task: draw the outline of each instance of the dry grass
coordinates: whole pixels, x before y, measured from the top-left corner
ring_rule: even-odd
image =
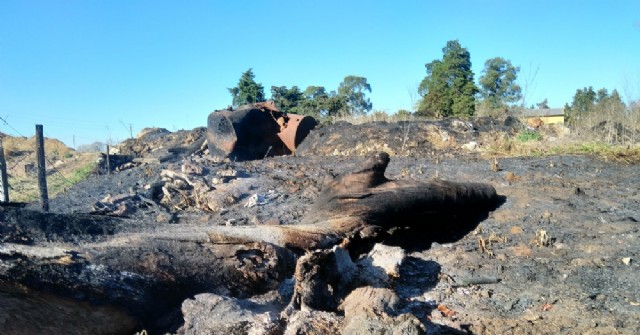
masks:
[[[640,164],[640,145],[630,146],[632,145],[614,145],[603,143],[591,142],[589,143],[572,143],[562,146],[552,147],[549,153],[556,155],[589,155],[594,156],[606,161],[611,161],[629,164]]]
[[[482,148],[483,155],[491,157],[537,156],[544,155],[544,150],[539,140],[532,140],[524,141],[508,134],[500,132],[491,132],[491,133],[484,135],[481,141],[483,143]]]
[[[35,136],[30,138],[22,137],[8,137],[3,138],[3,146],[6,156],[12,156],[35,152],[36,144]],[[45,138],[45,154],[48,158],[53,159],[63,158],[72,156],[75,152],[73,149],[69,148],[63,143],[56,139]]]
[[[640,164],[640,145],[617,145],[600,142],[592,141],[585,142],[580,139],[573,137],[558,139],[551,141],[545,140],[544,137],[540,139],[531,139],[523,141],[523,137],[515,136],[511,137],[504,134],[495,133],[490,136],[485,137],[483,155],[490,157],[523,157],[532,156],[536,157],[554,155],[586,155],[595,157],[602,160],[630,164]]]
[[[63,143],[56,139],[45,138],[45,152],[47,171],[47,183],[49,196],[53,197],[65,191],[65,189],[83,180],[94,171],[98,154],[94,153],[78,153],[68,147]],[[39,198],[36,173],[29,171],[37,165],[36,152],[36,141],[35,136],[30,138],[5,136],[2,140],[7,164],[7,170],[10,188],[10,200],[18,202],[30,202]]]

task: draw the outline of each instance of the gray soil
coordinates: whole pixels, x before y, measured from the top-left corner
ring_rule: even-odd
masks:
[[[425,231],[400,236],[386,243],[401,246],[409,253],[391,287],[402,301],[403,311],[414,315],[427,326],[427,334],[640,334],[640,171],[637,166],[605,162],[588,157],[563,156],[498,159],[498,169],[492,167],[493,160],[459,148],[461,144],[480,139],[483,132],[494,131],[509,133],[518,126],[500,122],[468,126],[447,123],[370,124],[355,127],[343,124],[318,129],[303,143],[298,156],[268,157],[262,160],[239,162],[214,159],[193,150],[177,151],[174,156],[165,156],[157,163],[144,164],[109,175],[96,175],[51,200],[51,211],[60,214],[47,217],[45,228],[38,217],[38,204],[31,204],[23,209],[0,209],[0,247],[5,243],[54,246],[102,242],[126,235],[167,231],[186,232],[209,226],[294,225],[300,222],[328,178],[357,169],[370,151],[390,151],[393,157],[385,175],[391,179],[426,181],[436,178],[466,182],[481,182],[493,185],[505,202],[472,230],[433,235]],[[145,186],[160,180],[160,172],[166,169],[178,171],[185,161],[203,167],[204,179],[220,178],[221,205],[218,211],[205,211],[193,204],[162,204]],[[117,217],[95,214],[95,204],[107,195],[138,194],[152,200],[153,204],[134,198],[125,212]],[[0,310],[21,311],[7,306],[22,291],[9,287],[5,279],[0,282]],[[175,332],[181,321],[179,314],[165,323],[149,321],[141,327]],[[179,310],[181,301],[200,292],[195,289],[166,310]],[[185,148],[198,137],[186,131],[182,144]],[[433,141],[432,127],[439,128],[439,143]],[[152,139],[158,142],[170,135],[163,134]],[[258,204],[248,206],[250,199],[258,199]],[[233,177],[225,177],[225,171],[234,171]],[[154,156],[150,148],[142,157]],[[8,324],[0,315],[0,326]],[[443,130],[451,138],[444,141]]]

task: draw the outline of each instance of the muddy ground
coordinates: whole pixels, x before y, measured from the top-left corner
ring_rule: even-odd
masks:
[[[391,286],[401,300],[402,311],[413,314],[426,326],[426,334],[640,334],[640,169],[635,165],[624,165],[582,156],[560,156],[517,158],[499,158],[496,165],[493,159],[481,155],[483,136],[513,133],[519,127],[508,122],[485,122],[484,126],[463,121],[441,123],[372,124],[355,127],[343,124],[318,129],[303,143],[298,156],[270,157],[258,161],[236,162],[208,157],[203,151],[184,150],[160,162],[143,164],[109,175],[94,176],[51,200],[51,212],[64,213],[66,222],[46,227],[31,223],[27,210],[38,210],[37,203],[20,210],[1,209],[0,243],[53,246],[95,243],[142,232],[184,232],[208,226],[289,225],[299,223],[328,178],[357,169],[371,152],[388,151],[392,157],[386,176],[392,179],[426,181],[436,178],[467,182],[483,182],[494,186],[505,201],[484,220],[468,231],[452,232],[452,236],[412,236],[385,242],[403,247],[408,254]],[[209,201],[215,204],[204,208],[199,203],[178,197],[163,202],[162,197],[147,186],[159,181],[162,170],[180,171],[185,162],[202,168],[205,179],[215,184],[220,196]],[[0,319],[0,327],[15,330],[16,320],[29,324],[28,316],[7,302],[19,295],[16,289],[0,288],[1,314],[14,316]],[[175,333],[182,326],[177,303],[172,320],[154,323],[148,320],[135,327]],[[128,199],[127,207],[102,209],[95,204],[113,196],[140,194],[154,203],[134,198]],[[186,147],[198,137],[187,132],[191,136],[181,143]]]

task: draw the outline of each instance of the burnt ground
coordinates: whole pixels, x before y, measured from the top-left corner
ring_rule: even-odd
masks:
[[[29,225],[29,216],[38,215],[24,210],[1,210],[0,242],[29,244],[48,243],[76,244],[110,239],[114,236],[171,229],[178,232],[213,225],[285,225],[298,223],[319,193],[325,179],[357,169],[369,152],[389,151],[392,157],[386,176],[393,179],[426,181],[436,179],[490,183],[505,199],[504,203],[476,226],[451,238],[430,236],[428,231],[414,232],[388,242],[404,246],[410,254],[402,266],[400,276],[393,284],[407,311],[412,313],[427,325],[427,334],[640,334],[640,194],[640,171],[637,166],[606,162],[583,156],[499,158],[497,169],[492,160],[460,147],[475,140],[481,148],[483,136],[490,132],[510,133],[517,129],[511,123],[483,121],[484,125],[448,121],[440,123],[371,124],[356,127],[343,124],[317,129],[303,144],[298,157],[268,157],[262,160],[239,162],[211,158],[199,152],[187,157],[177,155],[158,163],[144,164],[109,175],[94,176],[51,200],[51,211],[67,215],[48,226]],[[203,210],[197,202],[179,197],[163,203],[160,195],[144,186],[160,181],[161,170],[180,171],[185,162],[202,167],[203,179],[215,184],[219,197],[211,200],[217,204]],[[134,197],[118,216],[96,215],[95,203],[122,194],[141,194],[156,205]],[[27,209],[37,209],[37,204],[30,204]],[[8,294],[3,288],[0,300]]]

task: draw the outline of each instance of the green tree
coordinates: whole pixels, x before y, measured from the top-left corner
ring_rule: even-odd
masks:
[[[324,87],[320,86],[308,86],[303,93],[302,99],[295,110],[295,114],[308,115],[317,118],[321,117],[324,104],[328,96]]]
[[[322,117],[342,115],[342,114],[346,113],[346,101],[345,97],[338,95],[335,91],[327,92],[325,87],[321,86],[308,86],[303,93],[302,99],[299,102],[295,108],[291,109],[292,114],[293,113],[304,115],[309,115],[318,118]]]
[[[621,97],[618,91],[615,88],[609,95],[606,89],[602,89],[597,92],[596,99],[596,106],[599,111],[610,113],[616,113],[620,115],[624,113],[626,109],[626,106]]]
[[[308,100],[319,100],[324,99],[328,97],[325,87],[321,86],[309,86],[305,89],[304,93],[304,97]]]
[[[603,112],[620,114],[624,113],[626,106],[617,90],[614,89],[609,95],[607,89],[603,88],[595,92],[592,86],[577,90],[573,98],[571,105],[565,105],[565,110],[569,124],[574,124],[580,120],[583,117],[593,113],[597,114]]]
[[[576,92],[573,98],[571,105],[565,105],[565,110],[568,123],[575,123],[581,116],[589,113],[594,110],[595,103],[596,99],[596,93],[591,86],[576,90]]]
[[[309,115],[318,118],[326,115],[326,106],[329,96],[324,86],[308,86],[303,93],[303,99],[300,104],[297,113],[304,115]]]
[[[292,86],[290,89],[285,86],[271,86],[271,98],[279,109],[284,112],[297,113],[300,105],[305,98],[303,92],[296,86]]]
[[[546,97],[544,100],[539,103],[536,104],[537,108],[540,109],[548,109],[550,108],[548,104],[548,100]]]
[[[442,61],[434,60],[433,62],[426,64],[427,75],[421,83],[418,90],[422,98],[418,104],[416,114],[421,116],[438,117],[448,116],[452,114],[452,105],[453,103],[451,90],[447,76],[447,70]]]
[[[603,101],[607,99],[608,97],[608,92],[606,88],[600,88],[596,93],[594,102],[598,103]]]
[[[236,87],[230,88],[228,89],[231,94],[233,98],[232,105],[236,107],[241,105],[265,101],[265,97],[264,90],[263,86],[259,83],[255,83],[255,76],[251,68],[243,73]]]
[[[609,97],[609,98],[612,102],[624,105],[622,98],[619,93],[616,89],[614,89]]]
[[[366,78],[357,76],[350,75],[345,77],[338,87],[338,96],[342,98],[346,103],[343,107],[343,113],[351,115],[360,115],[365,114],[372,109],[372,104],[366,96],[366,92],[371,93],[371,87]],[[336,97],[334,102],[339,102],[340,99]]]
[[[326,116],[339,116],[350,115],[350,111],[348,106],[348,102],[346,96],[339,94],[332,90],[328,95],[328,97],[323,106],[323,111]]]
[[[413,114],[411,111],[404,109],[399,109],[393,116],[396,120],[401,121],[411,120],[413,116]]]
[[[479,78],[480,88],[480,93],[483,98],[490,103],[492,107],[497,108],[509,103],[514,103],[521,99],[522,95],[520,86],[516,83],[517,75],[520,69],[519,67],[514,67],[509,60],[500,57],[496,57],[486,61],[484,65],[483,75]]]
[[[428,74],[419,85],[419,93],[422,97],[417,107],[416,114],[422,116],[435,116],[439,117],[452,116],[472,116],[475,111],[475,96],[478,90],[474,82],[471,66],[470,54],[467,49],[462,47],[458,41],[448,41],[446,46],[442,49],[443,53],[443,60],[435,60],[425,65]]]

